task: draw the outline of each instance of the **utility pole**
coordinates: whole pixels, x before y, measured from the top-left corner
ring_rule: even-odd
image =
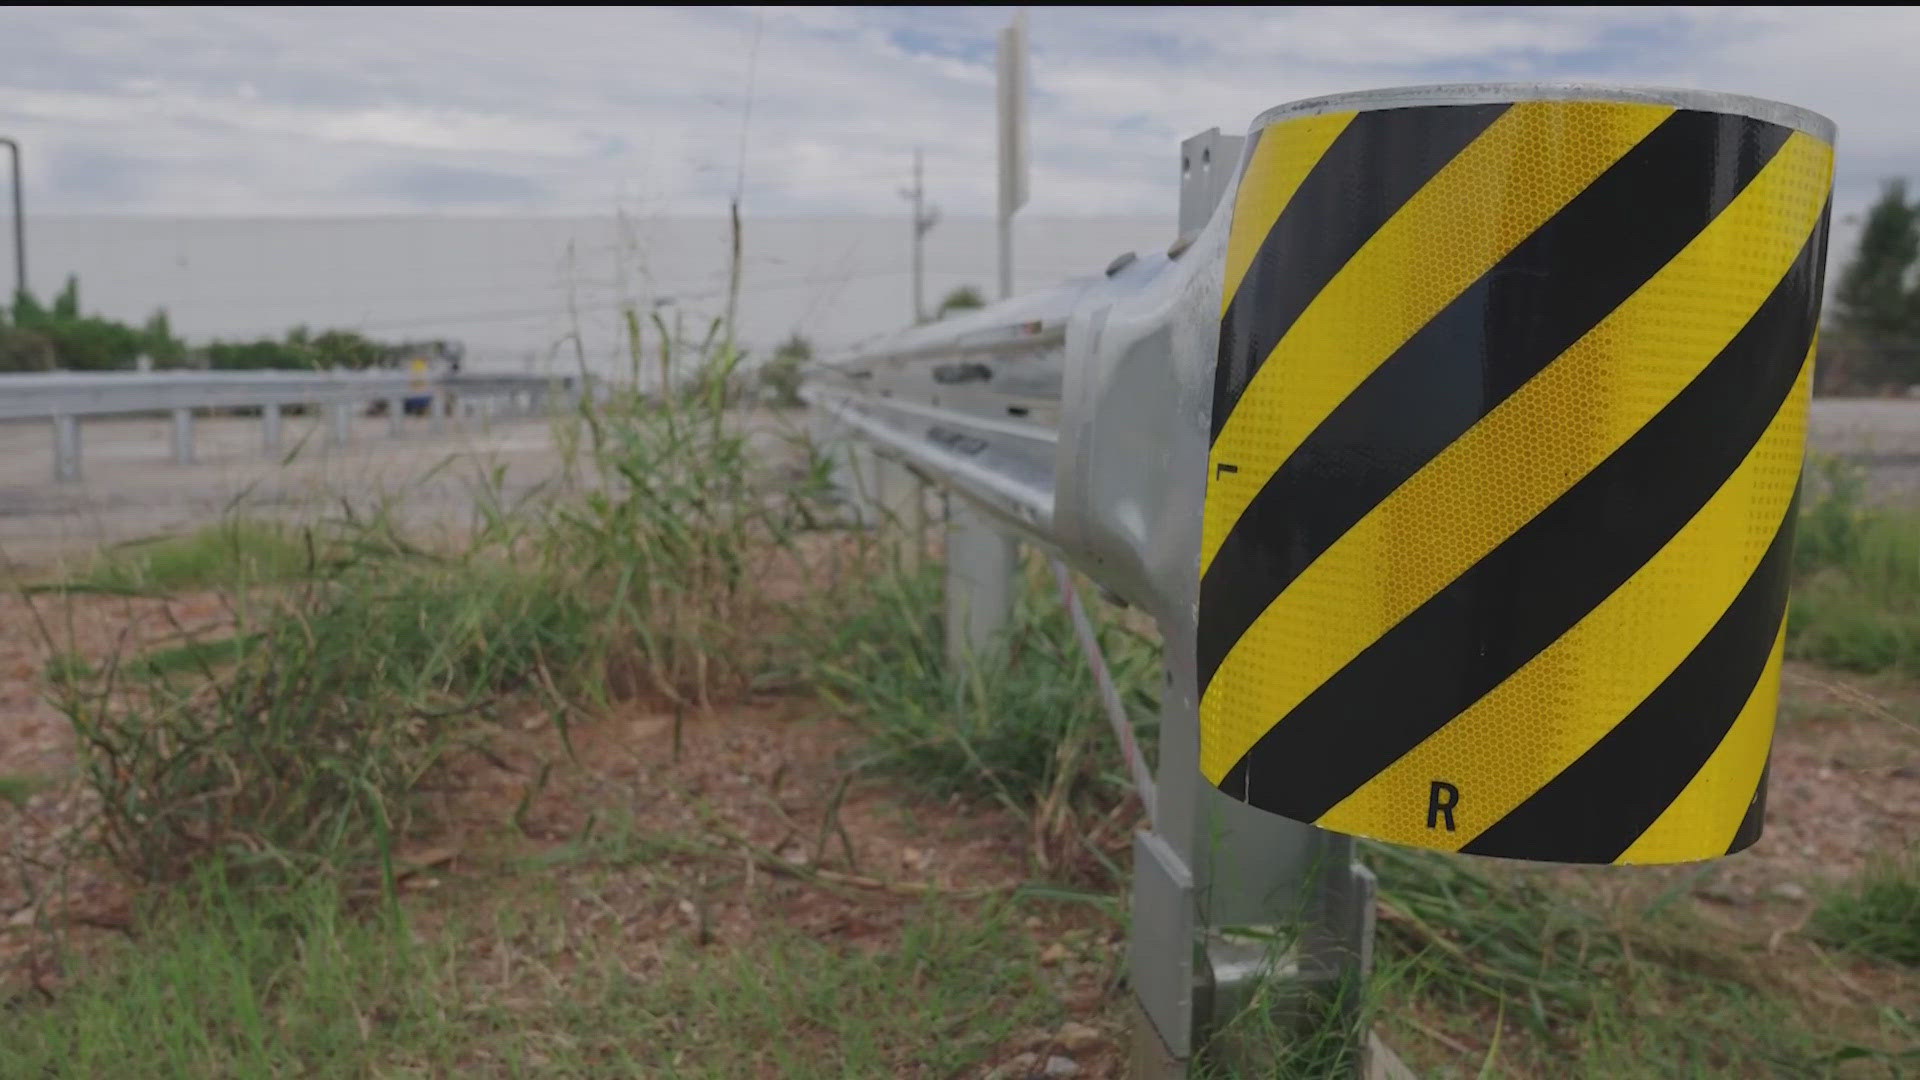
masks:
[[[1023,7],[1017,11],[1011,24],[1000,31],[997,70],[999,159],[999,298],[1006,299],[1012,297],[1012,216],[1028,199],[1027,99],[1027,46],[1026,13]]]
[[[0,142],[10,150],[16,282],[15,300],[26,293],[27,285],[24,230],[23,191],[20,163],[20,151],[17,142],[11,138],[0,137]]]
[[[939,222],[939,209],[924,203],[922,150],[916,146],[914,158],[914,183],[911,189],[902,189],[901,194],[912,203],[913,211],[912,282],[914,318],[916,324],[924,323],[926,319],[923,297],[923,241],[926,234]]]

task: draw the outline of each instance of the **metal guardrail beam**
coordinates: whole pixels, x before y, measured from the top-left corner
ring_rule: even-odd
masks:
[[[1351,988],[1371,964],[1373,878],[1353,861],[1353,833],[1432,849],[1583,862],[1683,862],[1737,851],[1758,836],[1768,724],[1778,672],[1765,658],[1785,581],[1779,551],[1802,450],[1803,394],[1832,172],[1832,123],[1792,106],[1705,92],[1542,84],[1410,88],[1294,103],[1261,116],[1244,142],[1209,132],[1185,142],[1180,237],[1164,254],[1121,255],[1102,274],[880,340],[812,368],[802,393],[836,436],[937,483],[1000,526],[1043,547],[1158,621],[1166,666],[1157,775],[1137,781],[1154,813],[1135,843],[1131,980],[1145,1022],[1136,1068],[1176,1077],[1262,987],[1291,988],[1296,1003]],[[1432,610],[1442,633],[1419,648],[1396,641],[1404,672],[1360,661],[1442,589],[1468,591]],[[1529,670],[1544,611],[1535,593],[1566,591],[1550,618],[1611,628],[1607,638],[1562,627],[1540,647],[1556,664]],[[1680,670],[1691,680],[1647,728],[1638,714]],[[1451,735],[1457,752],[1399,771],[1430,735]],[[1334,696],[1357,706],[1316,713],[1300,704],[1354,669]],[[1226,537],[1239,539],[1228,571],[1208,572]],[[1564,774],[1599,797],[1553,795]],[[1631,727],[1632,752],[1609,752],[1606,740]],[[1313,569],[1356,532],[1336,570]],[[1493,690],[1520,678],[1532,689],[1509,701]],[[1663,742],[1696,726],[1677,762]],[[1482,582],[1471,571],[1497,554],[1506,560]],[[1288,591],[1311,570],[1316,592]]]
[[[384,400],[391,416],[390,435],[401,435],[400,417],[406,398],[430,397],[430,421],[438,427],[455,399],[485,403],[503,401],[529,412],[539,411],[550,392],[574,397],[585,385],[576,377],[499,374],[461,374],[421,377],[408,372],[264,372],[34,373],[0,375],[0,421],[49,420],[54,428],[54,479],[69,482],[80,478],[81,419],[146,414],[172,416],[172,458],[179,465],[194,461],[193,429],[196,410],[256,408],[261,411],[264,450],[276,454],[281,447],[282,411],[291,406],[319,406],[327,415],[330,444],[346,442],[353,408]]]

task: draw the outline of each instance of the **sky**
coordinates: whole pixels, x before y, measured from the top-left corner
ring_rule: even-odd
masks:
[[[0,8],[0,132],[22,142],[30,212],[145,215],[582,214],[624,210],[676,215],[722,214],[735,191],[753,216],[898,214],[916,147],[924,151],[928,197],[950,215],[991,214],[994,194],[994,39],[1012,8],[292,9],[46,9]],[[1265,108],[1308,96],[1379,87],[1453,81],[1568,79],[1715,89],[1772,98],[1821,111],[1840,125],[1836,214],[1856,214],[1887,176],[1920,174],[1920,144],[1911,119],[1920,90],[1920,10],[1823,8],[1030,8],[1033,167],[1028,215],[1168,215],[1177,200],[1176,144],[1209,126],[1238,134]]]

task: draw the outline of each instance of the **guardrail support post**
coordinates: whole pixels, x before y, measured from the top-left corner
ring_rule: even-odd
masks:
[[[270,455],[280,454],[282,447],[282,410],[280,404],[274,403],[262,406],[262,437],[264,451]]]
[[[351,431],[352,403],[343,399],[327,403],[329,427],[329,446],[335,448],[345,447],[349,443]]]
[[[172,459],[175,465],[190,465],[194,463],[194,418],[191,408],[177,408],[172,411]]]
[[[58,482],[75,482],[81,478],[81,448],[79,418],[69,415],[55,415],[53,419],[54,441],[54,479]]]
[[[946,643],[948,664],[955,673],[986,653],[1011,617],[1018,557],[1016,540],[991,526],[987,519],[958,495],[948,495],[948,528],[946,550]]]
[[[398,438],[403,434],[404,408],[404,399],[400,397],[392,397],[386,400],[389,423],[388,431],[389,437]]]

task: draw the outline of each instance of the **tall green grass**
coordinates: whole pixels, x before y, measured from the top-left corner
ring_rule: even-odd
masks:
[[[942,576],[936,566],[894,567],[851,585],[801,627],[814,644],[807,677],[830,702],[862,725],[870,740],[864,766],[907,778],[924,791],[990,798],[1033,823],[1036,858],[1046,870],[1089,859],[1116,874],[1104,847],[1128,838],[1127,822],[1113,816],[1131,787],[1092,675],[1050,576],[1030,565],[1011,620],[999,639],[961,672],[947,663],[942,625]],[[1106,619],[1096,633],[1144,749],[1153,747],[1158,713],[1159,643]]]
[[[561,695],[592,642],[595,615],[582,592],[542,570],[472,556],[450,559],[391,552],[381,557],[368,554],[249,608],[235,606],[237,624],[220,637],[191,643],[68,683],[60,702],[79,736],[84,777],[100,797],[101,841],[121,866],[147,879],[180,878],[208,859],[298,872],[366,864],[412,825],[414,788],[476,721],[493,716],[515,695]]]
[[[1796,534],[1795,580],[1788,626],[1788,655],[1852,671],[1920,674],[1920,513],[1869,505],[1864,497],[1864,473],[1838,458],[1814,462],[1809,488],[1814,494],[1801,513]]]
[[[1865,958],[1920,967],[1920,855],[1909,853],[1903,857],[1883,859],[1871,864],[1854,879],[1826,890],[1811,920],[1812,933],[1823,942]]]
[[[316,556],[302,531],[285,524],[233,515],[187,533],[146,538],[109,547],[90,560],[67,580],[31,589],[40,592],[88,592],[127,595],[165,595],[185,591],[294,580],[311,572]]]

